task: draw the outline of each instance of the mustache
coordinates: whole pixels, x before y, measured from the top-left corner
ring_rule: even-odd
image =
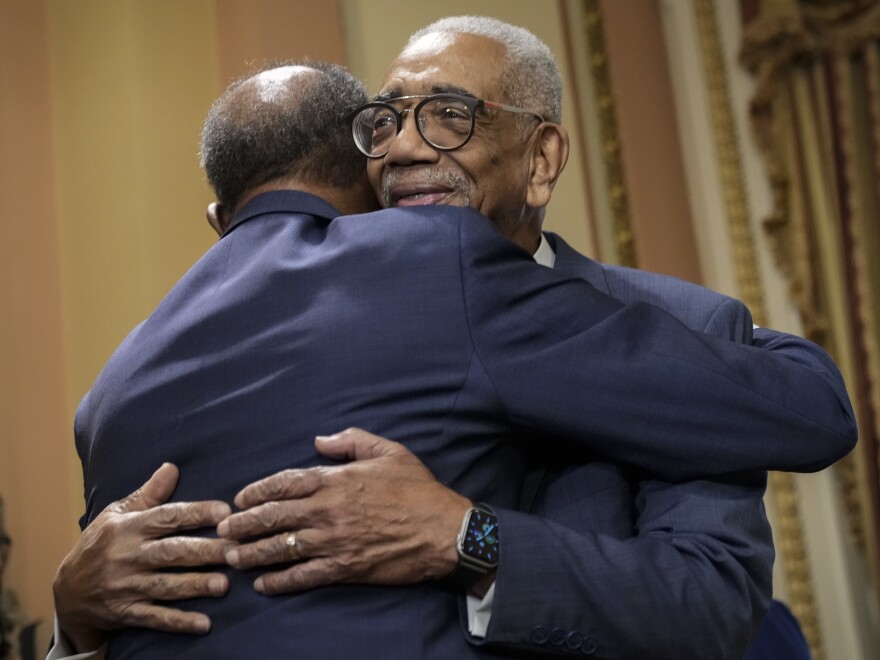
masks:
[[[470,189],[464,176],[455,172],[427,166],[415,166],[417,167],[394,168],[388,168],[383,172],[381,184],[381,202],[383,207],[388,208],[392,206],[392,188],[401,183],[411,183],[415,182],[422,183],[437,184],[463,196],[465,205],[470,205]]]

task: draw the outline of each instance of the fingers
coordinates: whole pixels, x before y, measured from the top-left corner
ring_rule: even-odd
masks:
[[[229,587],[228,577],[220,573],[146,573],[131,577],[126,586],[127,591],[136,594],[137,598],[132,601],[132,606],[137,603],[153,600],[170,601],[204,597],[221,597],[226,593]]]
[[[235,505],[242,509],[248,509],[267,502],[305,497],[314,493],[321,485],[324,468],[309,468],[311,469],[287,470],[280,472],[249,485],[240,491],[235,498]]]
[[[205,634],[211,630],[211,621],[209,617],[201,613],[191,612],[145,603],[135,603],[126,609],[124,624],[127,627],[143,627],[162,631],[178,633]]]
[[[230,547],[230,543],[221,539],[186,537],[172,537],[157,540],[144,542],[137,550],[139,562],[145,569],[158,569],[170,567],[191,567],[215,565],[220,565],[226,563],[225,556]]]
[[[144,511],[167,501],[173,493],[179,477],[179,471],[176,466],[170,463],[163,463],[144,484],[137,490],[123,499],[108,505],[107,509],[120,513]]]
[[[308,550],[310,546],[309,540],[309,532],[285,532],[274,536],[249,543],[231,547],[227,550],[226,557],[227,563],[237,569],[244,569],[262,566],[294,562],[309,557]]]
[[[142,513],[134,523],[144,536],[152,537],[166,535],[173,532],[184,530],[215,526],[232,512],[228,504],[220,501],[203,501],[201,502],[188,502],[172,503],[154,507]]]
[[[217,528],[218,535],[222,538],[233,540],[239,540],[257,536],[264,536],[270,533],[300,529],[306,522],[302,515],[299,503],[295,501],[271,501],[242,512],[231,515],[219,524]]]
[[[346,576],[336,561],[331,558],[320,558],[292,566],[282,571],[269,572],[262,575],[255,580],[254,585],[255,590],[266,595],[273,595],[299,592],[344,581]]]
[[[350,428],[333,435],[316,437],[315,445],[318,451],[325,456],[339,460],[363,460],[410,453],[401,444],[367,432],[358,428]]]

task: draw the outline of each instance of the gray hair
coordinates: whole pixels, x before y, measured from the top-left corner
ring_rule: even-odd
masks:
[[[201,164],[219,201],[231,211],[248,190],[282,176],[296,176],[308,183],[319,183],[343,187],[354,184],[365,175],[366,158],[354,146],[347,117],[354,109],[367,102],[368,97],[362,84],[341,66],[317,61],[275,63],[232,83],[213,104],[204,123],[201,142]],[[243,85],[260,74],[284,66],[304,66],[316,70],[320,75],[309,77],[296,76],[280,83],[269,96],[262,95]]]
[[[490,17],[474,16],[457,16],[440,19],[415,32],[410,38],[404,50],[426,35],[436,33],[464,33],[486,37],[504,45],[507,55],[502,75],[502,86],[510,104],[538,112],[548,121],[557,123],[561,122],[562,106],[562,83],[558,67],[552,53],[546,44],[526,29]]]

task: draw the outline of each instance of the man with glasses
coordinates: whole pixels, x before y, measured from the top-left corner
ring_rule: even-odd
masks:
[[[517,123],[494,122],[485,117],[478,120],[480,111],[492,112],[518,108],[497,106],[497,101],[481,103],[474,97],[462,105],[461,89],[453,89],[451,85],[444,83],[440,99],[434,95],[438,93],[436,86],[428,94],[419,89],[417,94],[402,94],[397,91],[389,92],[390,106],[395,112],[374,112],[382,107],[373,104],[365,110],[373,127],[381,132],[385,121],[393,122],[404,129],[398,133],[396,128],[384,160],[399,168],[386,175],[371,165],[371,173],[374,181],[382,192],[383,200],[390,205],[404,206],[436,202],[451,203],[474,206],[486,212],[501,226],[505,233],[519,243],[528,243],[532,253],[542,240],[540,236],[530,237],[528,230],[533,221],[529,215],[505,213],[513,209],[510,192],[515,188],[511,183],[524,183],[528,189],[520,203],[524,201],[540,215],[564,160],[564,155],[567,148],[561,128],[556,125],[537,122],[542,134],[540,154],[536,153],[538,149],[534,142],[534,131],[529,133],[528,128]],[[385,564],[376,573],[355,575],[344,573],[354,565],[323,562],[324,581],[373,582],[385,584],[392,583],[406,583],[444,574],[455,564],[455,545],[448,533],[448,520],[454,520],[453,527],[458,527],[458,522],[470,503],[449,491],[425,474],[424,468],[397,446],[356,432],[331,441],[325,441],[319,446],[324,452],[337,458],[347,457],[351,458],[372,457],[368,469],[373,470],[365,483],[376,485],[375,476],[381,474],[383,483],[396,489],[396,495],[385,493],[378,498],[398,521],[402,519],[404,511],[411,510],[417,504],[426,510],[432,505],[448,511],[433,519],[447,521],[433,529],[416,534],[402,533],[402,537],[425,539],[440,539],[441,552],[411,545],[402,555],[398,548],[385,557]],[[260,522],[260,532],[271,531],[271,537],[255,543],[241,546],[238,551],[238,557],[231,560],[234,565],[243,565],[283,564],[283,570],[260,576],[258,580],[261,591],[268,593],[289,590],[295,590],[322,583],[302,579],[312,571],[310,579],[315,580],[314,568],[321,565],[320,557],[333,558],[333,547],[327,547],[326,536],[320,554],[313,554],[321,544],[317,533],[321,528],[304,529],[302,525],[290,524],[290,520],[283,517],[289,515],[292,501],[294,510],[298,504],[306,503],[307,498],[298,502],[290,500],[301,495],[322,491],[323,487],[308,486],[308,481],[318,474],[326,475],[331,473],[325,469],[319,473],[311,472],[285,473],[250,488],[236,501],[240,504],[254,504],[273,490],[274,485],[280,484],[287,489],[285,494],[288,501],[286,506],[260,507],[260,514],[256,509],[230,518],[220,526],[221,533],[230,536],[245,538],[253,536],[248,527],[256,517]],[[422,655],[437,654],[441,657],[452,657],[448,653],[460,653],[454,657],[463,657],[467,654],[479,654],[478,646],[443,646],[447,644],[455,644],[455,640],[449,636],[449,627],[455,623],[437,609],[437,619],[426,616],[431,601],[437,598],[437,585],[427,585],[418,592],[425,600],[414,598],[407,608],[419,607],[419,622],[415,640],[400,640],[388,635],[382,636],[381,618],[370,625],[381,627],[372,632],[388,643],[388,648],[411,648],[413,643],[418,644],[426,624],[432,631],[424,638],[426,646]],[[560,652],[566,649],[589,653],[598,651],[616,653],[613,644],[638,644],[640,640],[614,639],[615,635],[610,636],[610,643],[600,637],[599,641],[588,634],[583,634],[571,629],[567,630],[550,628],[546,625],[532,625],[525,633],[532,636],[522,639],[522,626],[518,622],[515,631],[506,639],[492,640],[490,635],[486,638],[488,643],[499,642],[503,644],[521,645],[533,650],[541,649]],[[554,380],[560,379],[563,386],[570,386],[584,373],[577,369],[566,377],[561,376],[564,371],[556,364],[552,375],[543,374],[539,364],[537,369],[523,372],[524,386],[532,385],[536,391],[520,401],[528,409],[561,385]],[[520,546],[516,537],[515,513],[505,510],[508,520],[515,522],[510,526],[512,543],[508,562],[533,560],[533,571],[554,570],[552,566],[542,566],[539,562],[542,554],[523,557],[523,550],[531,544],[539,548],[547,544],[560,543],[556,538],[562,533],[562,529],[552,525],[546,526],[545,533]],[[492,613],[493,621],[503,620],[503,616],[499,617],[497,607],[513,607],[522,611],[537,604],[552,604],[555,594],[549,597],[546,589],[558,587],[555,583],[546,583],[537,587],[541,591],[539,599],[520,600],[520,594],[505,594],[499,591]],[[655,470],[668,476],[674,475],[681,477],[691,475],[690,471],[683,463],[679,466],[676,461],[670,463],[654,454],[646,456],[636,452],[627,457],[626,462],[641,466],[645,470]],[[357,462],[337,469],[333,474],[345,476],[345,480],[336,478],[339,486],[358,484],[358,479],[354,478],[358,470],[363,468],[368,462]],[[324,640],[328,648],[350,646],[357,637],[351,638],[352,632],[344,623],[338,622],[338,638]],[[442,167],[424,167],[424,163],[431,164],[431,154],[422,151],[426,148],[438,153],[456,154],[455,158],[460,167],[450,167],[448,162]],[[297,639],[291,641],[291,649],[310,648],[307,641],[324,629],[319,625],[316,630],[303,630],[295,626]],[[453,126],[465,127],[457,129],[460,142],[457,146],[451,139],[450,131],[442,130],[431,124],[431,120],[425,118],[425,108],[436,111],[431,115],[432,119],[449,122]],[[746,457],[736,457],[730,453],[725,453],[725,460],[719,461],[732,469],[763,465],[761,461],[753,463]],[[550,415],[556,407],[555,396],[544,402],[551,407],[542,413],[551,416],[545,419],[548,429],[561,422],[564,417],[562,410],[557,411],[558,415]],[[614,475],[618,469],[615,465],[594,463],[590,467],[595,468],[589,476],[593,479],[593,485],[602,478],[603,471],[607,469]],[[359,491],[355,488],[351,503],[356,501],[360,505],[377,501],[376,495],[366,491]],[[602,594],[607,593],[608,585],[613,583],[615,576],[604,568],[600,568],[596,577],[602,585]],[[534,162],[524,172],[520,162],[506,156],[529,153],[530,148],[535,153]],[[661,511],[649,524],[658,526],[654,531],[655,535],[662,534],[658,523],[681,523],[677,516],[665,517]],[[617,536],[610,534],[605,542],[597,536],[587,542],[597,544],[607,543],[609,549],[624,550],[623,544],[616,545]],[[665,559],[672,556],[664,552],[664,545],[672,545],[659,538],[641,546],[649,546]],[[621,511],[615,510],[615,514],[602,522],[614,525],[616,530],[629,526],[628,533],[632,534],[631,522],[623,526],[617,519],[617,513],[630,514],[625,509]],[[394,105],[404,97],[418,96],[419,110]],[[480,573],[479,568],[483,568],[482,573],[492,577],[483,567],[471,562],[463,568],[472,569],[469,576],[465,571],[464,579],[472,583],[473,573]],[[485,180],[508,181],[506,190],[499,190],[492,186],[488,188],[482,184]],[[648,404],[639,400],[628,402],[637,407],[632,413],[637,417],[643,415]],[[604,479],[604,483],[609,483],[616,487],[629,487],[631,483],[621,476],[612,480]],[[532,267],[535,282],[542,288],[549,288],[540,282],[548,274]],[[413,115],[419,128],[415,131],[407,131],[404,126],[409,114]],[[419,561],[419,556],[425,554],[440,562],[441,569]],[[718,312],[723,307],[734,310],[736,306],[732,301],[722,299],[714,304]],[[821,378],[835,390],[836,384],[833,365],[824,367],[829,369],[828,380]],[[622,616],[617,625],[628,628],[631,633],[639,627]],[[524,120],[534,125],[542,116],[516,112]],[[716,459],[704,456],[701,460],[705,463],[704,467],[710,474],[713,470],[712,465],[717,465]],[[379,602],[377,591],[364,591],[365,602]],[[262,629],[269,635],[278,635],[272,621],[267,621]],[[382,655],[383,648],[369,648],[378,657],[394,657],[394,651],[388,651],[390,655]],[[504,584],[504,559],[499,565],[498,584]],[[482,532],[491,532],[495,523],[489,519],[483,523]],[[357,545],[358,530],[348,527],[344,536],[354,537]],[[464,148],[473,146],[480,139],[484,154]],[[608,336],[607,347],[609,351],[621,337]],[[517,468],[512,466],[502,472],[507,479],[516,473]],[[486,467],[481,468],[479,459],[466,470],[479,472]],[[593,451],[612,450],[612,446],[592,445]],[[594,505],[593,497],[599,497],[601,493],[588,493],[587,503]],[[752,587],[747,584],[741,584],[747,598],[751,595]],[[733,502],[736,496],[731,496],[730,506],[737,511],[741,501]],[[311,600],[306,594],[297,598],[306,601],[301,606],[306,607]],[[628,426],[627,419],[614,420],[615,425]],[[735,561],[730,565],[730,571],[742,571]],[[437,149],[422,139],[424,135],[441,148]],[[315,603],[320,603],[321,596],[316,591],[308,593],[314,594]],[[291,484],[306,488],[306,493],[299,493]],[[762,529],[759,520],[755,531],[759,539]],[[572,609],[566,602],[560,602],[559,607],[563,609]],[[598,368],[601,361],[598,355],[594,364],[590,368]],[[560,556],[562,562],[571,562],[573,557]],[[374,555],[369,557],[366,563],[375,562],[380,565]],[[627,404],[627,399],[618,399],[614,405]],[[624,495],[612,498],[618,506]],[[331,518],[333,509],[327,509],[325,500],[324,510]],[[431,494],[426,505],[424,495],[425,489]],[[500,506],[510,507],[511,503],[508,497],[506,503],[501,501]],[[650,572],[652,568],[649,561],[642,570]],[[502,139],[505,130],[508,135],[519,139]],[[635,369],[637,364],[625,362],[627,368]],[[377,156],[374,146],[370,144],[371,156]],[[473,111],[468,118],[460,116],[467,111]],[[717,447],[717,451],[726,451],[723,443]],[[654,483],[653,488],[660,492],[663,487]],[[610,609],[616,606],[611,603],[601,603]],[[557,289],[559,284],[557,280],[549,289]],[[547,309],[550,318],[558,313]],[[577,580],[583,577],[575,573],[571,578]],[[681,646],[682,642],[674,640],[669,643]],[[343,423],[342,416],[337,416],[336,423]],[[373,513],[368,509],[363,509],[367,517]],[[411,143],[408,148],[400,147],[404,142]],[[678,612],[679,619],[690,615]],[[419,479],[412,479],[413,473],[419,473]],[[672,446],[679,445],[679,439],[675,438]],[[642,449],[650,453],[653,449],[649,446]],[[675,500],[660,498],[662,502],[671,502]],[[291,567],[285,567],[292,560],[296,561]],[[644,558],[646,562],[651,558],[647,552]],[[395,614],[403,619],[404,615],[401,611]],[[475,176],[476,172],[483,172],[485,176]],[[498,328],[502,333],[506,330],[504,325]],[[396,475],[397,479],[389,479],[390,474]],[[741,486],[737,484],[734,490],[742,490]],[[488,163],[485,152],[488,148],[489,154]],[[595,396],[602,398],[603,394],[596,392]],[[592,576],[588,573],[585,577],[592,581]],[[583,607],[583,601],[578,601],[578,607]],[[545,386],[552,389],[542,392]],[[571,457],[567,455],[566,460],[570,463]],[[420,520],[432,520],[430,516]],[[336,594],[348,593],[336,590]],[[272,512],[269,518],[265,517],[268,512]],[[490,145],[485,140],[494,140]],[[670,438],[661,438],[665,443]],[[417,518],[410,515],[409,521]],[[501,90],[496,90],[496,94],[502,94]],[[820,356],[818,363],[824,364]],[[386,533],[390,534],[390,528],[386,528]],[[406,98],[403,103],[414,99]],[[382,539],[375,545],[382,545]],[[513,437],[514,447],[518,446]],[[437,469],[442,463],[431,468]],[[486,98],[494,98],[487,93]],[[401,459],[406,467],[401,467]],[[331,576],[332,580],[327,580],[327,575]],[[498,519],[503,518],[499,511]],[[624,605],[629,601],[622,599]],[[550,619],[547,624],[554,625]],[[561,431],[557,428],[554,435]],[[360,147],[365,148],[361,140]],[[696,491],[690,497],[696,497]],[[419,606],[412,603],[424,603]],[[291,621],[291,626],[295,621],[295,617]],[[529,401],[533,396],[536,401]],[[642,432],[649,430],[642,427]],[[487,559],[486,564],[493,564]],[[583,485],[579,479],[576,483]],[[502,519],[502,530],[505,524]],[[502,220],[508,224],[503,226]],[[636,446],[640,445],[636,438]],[[488,54],[494,56],[497,52]],[[532,611],[536,615],[541,613]],[[547,498],[546,492],[542,495]]]
[[[765,474],[742,474],[719,480],[666,484],[636,470],[553,448],[534,457],[545,465],[529,474],[523,505],[542,518],[501,511],[498,518],[503,551],[495,591],[485,599],[468,598],[468,633],[473,643],[561,653],[598,648],[606,657],[738,657],[758,626],[770,600],[773,547],[762,503]],[[561,84],[550,52],[532,36],[498,21],[467,17],[442,20],[416,33],[390,68],[376,100],[352,115],[354,143],[370,160],[367,171],[384,207],[436,204],[467,205],[478,209],[540,262],[586,280],[623,301],[644,300],[667,309],[695,329],[743,342],[750,340],[723,311],[726,299],[670,278],[599,265],[575,253],[561,238],[541,233],[544,209],[567,156],[568,138],[560,124]],[[310,571],[307,563],[266,577],[277,593],[348,578],[345,569]],[[243,518],[236,539],[254,531],[260,503],[274,499],[269,492],[251,498],[252,518]],[[755,344],[772,350],[799,340],[758,329]],[[256,548],[240,547],[241,566],[252,567],[271,560]],[[302,514],[286,522],[292,530],[301,526]],[[272,487],[283,490],[281,477]]]

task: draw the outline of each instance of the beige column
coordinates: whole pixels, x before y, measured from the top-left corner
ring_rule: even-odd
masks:
[[[702,278],[690,212],[687,185],[680,146],[671,77],[668,68],[662,21],[657,0],[629,0],[625,2],[600,0],[606,46],[616,106],[623,162],[638,264],[641,269],[671,274],[700,284]]]

